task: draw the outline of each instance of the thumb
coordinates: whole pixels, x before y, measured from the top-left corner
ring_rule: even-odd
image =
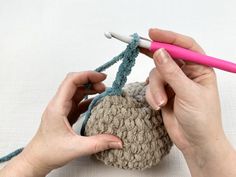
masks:
[[[169,84],[174,91],[178,96],[183,98],[187,96],[188,97],[193,92],[191,88],[194,87],[194,83],[188,78],[177,64],[166,51],[165,49],[159,49],[159,50],[155,52],[153,56],[156,67],[164,81]]]
[[[79,143],[80,154],[81,156],[95,154],[93,153],[98,153],[98,152],[113,148],[117,149],[121,149],[122,147],[122,141],[117,137],[113,135],[105,134],[99,134],[101,135],[88,136],[90,137],[80,136],[79,140],[80,139],[78,143]]]

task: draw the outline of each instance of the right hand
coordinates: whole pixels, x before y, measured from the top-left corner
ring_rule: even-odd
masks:
[[[222,160],[228,157],[229,153],[233,152],[233,149],[228,142],[223,131],[221,120],[221,112],[215,72],[212,68],[194,63],[188,62],[183,62],[182,60],[174,61],[168,53],[163,49],[158,50],[153,54],[142,49],[142,52],[150,56],[153,56],[154,62],[156,67],[152,69],[149,75],[146,96],[148,103],[155,109],[161,109],[165,126],[170,137],[174,143],[183,153],[187,161],[191,164],[196,163],[196,165],[209,165],[209,162],[217,163],[216,160]],[[172,32],[156,29],[150,29],[149,34],[150,38],[154,41],[169,43],[201,53],[205,53],[195,41],[189,37]],[[196,168],[192,168],[192,172],[196,170]]]

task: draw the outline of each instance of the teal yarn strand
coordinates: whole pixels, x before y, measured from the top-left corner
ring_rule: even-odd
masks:
[[[91,114],[91,112],[94,106],[104,97],[110,95],[121,95],[122,93],[122,89],[127,81],[127,77],[130,73],[135,63],[135,61],[139,53],[138,45],[139,43],[139,37],[137,33],[133,34],[133,38],[131,42],[127,47],[125,50],[108,62],[96,69],[94,71],[101,72],[108,68],[120,60],[123,59],[121,64],[120,65],[114,81],[111,88],[106,89],[105,91],[94,98],[90,104],[88,110],[85,114],[85,116],[81,129],[81,135],[85,136],[85,127]]]
[[[138,34],[135,33],[131,42],[123,52],[116,56],[111,60],[99,67],[95,69],[95,71],[100,72],[104,71],[105,70],[113,65],[119,61],[122,60],[122,62],[119,67],[116,77],[111,87],[107,89],[102,93],[95,97],[91,103],[90,104],[88,110],[85,114],[85,118],[82,125],[81,131],[81,135],[85,135],[84,134],[85,127],[90,116],[93,108],[103,97],[110,95],[121,95],[122,93],[122,89],[127,81],[127,77],[130,73],[135,63],[135,61],[139,53],[138,45],[139,43],[139,38]],[[22,152],[24,148],[20,148],[5,156],[0,158],[0,163],[2,163],[8,161]],[[90,88],[93,86],[89,83],[85,85],[86,88]]]
[[[20,148],[16,150],[5,156],[0,158],[0,163],[2,163],[8,161],[22,152],[24,148]]]

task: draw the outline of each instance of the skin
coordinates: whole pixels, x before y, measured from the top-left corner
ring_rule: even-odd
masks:
[[[146,98],[149,104],[155,109],[162,109],[164,123],[169,134],[172,140],[183,154],[190,170],[192,177],[231,177],[236,176],[236,153],[234,149],[227,139],[222,128],[220,104],[215,73],[212,68],[180,60],[173,60],[169,54],[163,49],[151,53],[144,49],[140,51],[154,59],[155,66],[151,71],[147,80],[148,84],[146,94]],[[81,102],[85,95],[103,92],[105,87],[102,81],[107,77],[103,74],[97,73],[93,71],[86,72],[72,73],[68,75],[59,88],[56,94],[50,102],[43,114],[41,124],[37,133],[21,154],[11,160],[0,172],[0,177],[12,176],[27,177],[41,177],[45,176],[52,170],[62,166],[74,159],[82,156],[91,154],[111,148],[122,148],[122,143],[120,139],[112,135],[100,135],[89,137],[83,137],[78,135],[73,131],[72,126],[77,120],[80,114],[86,111],[90,100]],[[168,31],[157,29],[150,29],[149,34],[150,38],[154,41],[169,43],[183,47],[197,52],[204,53],[200,46],[191,38],[183,35]],[[89,82],[93,84],[92,89],[88,90],[82,86]]]
[[[149,103],[154,109],[158,109],[162,108],[162,113],[165,126],[173,142],[181,151],[185,158],[191,173],[192,177],[207,177],[211,176],[218,177],[231,177],[236,176],[236,170],[235,166],[236,162],[236,153],[235,151],[228,141],[224,133],[221,120],[221,115],[220,102],[218,93],[216,76],[214,70],[209,67],[179,60],[174,61],[168,53],[164,49],[160,49],[153,54],[145,50],[142,51],[153,58],[156,67],[150,72],[148,80],[149,84],[146,93],[146,98]],[[154,41],[169,43],[201,53],[205,53],[202,49],[192,38],[172,32],[158,29],[150,29],[149,34],[150,38]]]
[[[104,134],[88,137],[81,136],[75,133],[72,126],[77,120],[80,114],[86,111],[91,100],[81,102],[85,95],[99,93],[104,91],[105,87],[102,81],[106,78],[106,74],[99,73],[92,71],[85,71],[87,72],[69,73],[59,88],[56,94],[49,103],[43,114],[40,126],[36,134],[31,141],[26,147],[21,154],[11,160],[0,172],[0,177],[12,176],[25,177],[42,177],[47,175],[52,170],[66,164],[70,161],[79,157],[92,154],[112,148],[122,148],[122,143],[120,139],[112,135]],[[82,86],[87,83],[92,83],[93,87],[89,90]]]

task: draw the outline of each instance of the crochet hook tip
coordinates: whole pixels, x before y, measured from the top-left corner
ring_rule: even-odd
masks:
[[[132,40],[132,36],[125,36],[117,33],[111,32],[106,32],[104,33],[105,37],[109,39],[114,38],[126,43],[130,43]],[[145,48],[149,49],[151,45],[151,41],[142,37],[140,37],[139,46]]]
[[[106,38],[111,39],[112,37],[112,36],[110,32],[105,32],[104,34]]]

